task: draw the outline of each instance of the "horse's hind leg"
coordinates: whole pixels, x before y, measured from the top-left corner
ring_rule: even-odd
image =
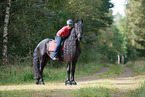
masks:
[[[44,68],[45,67],[48,60],[46,55],[44,55],[40,62],[40,74],[41,76],[39,80],[39,84],[44,84],[43,76],[43,72]]]
[[[36,50],[35,49],[33,56],[34,57],[33,60],[33,65],[34,75],[34,79],[36,79],[36,84],[39,84],[39,80],[41,75],[40,73],[39,66],[40,68],[40,63],[39,56]]]

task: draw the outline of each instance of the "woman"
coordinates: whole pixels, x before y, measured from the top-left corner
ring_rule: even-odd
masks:
[[[55,38],[57,42],[57,43],[53,56],[53,60],[58,60],[57,56],[59,52],[61,45],[62,41],[63,43],[64,38],[66,38],[69,34],[73,26],[73,22],[70,18],[68,21],[67,19],[67,26],[62,27],[57,33],[57,34]]]

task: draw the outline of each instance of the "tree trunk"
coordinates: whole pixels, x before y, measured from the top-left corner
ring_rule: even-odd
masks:
[[[120,55],[118,53],[118,64],[120,64]]]
[[[3,65],[7,65],[8,64],[7,55],[7,48],[8,36],[7,38],[8,32],[8,26],[9,20],[10,10],[11,4],[11,0],[8,0],[8,5],[6,9],[5,19],[4,24],[3,38],[3,53],[2,51],[3,55]]]
[[[121,60],[121,64],[122,64],[126,63],[124,61],[124,56],[122,56]]]

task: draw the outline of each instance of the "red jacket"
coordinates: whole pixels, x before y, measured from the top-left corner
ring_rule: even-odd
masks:
[[[67,37],[68,36],[70,32],[68,28],[68,26],[65,26],[57,32],[57,36],[63,37]]]

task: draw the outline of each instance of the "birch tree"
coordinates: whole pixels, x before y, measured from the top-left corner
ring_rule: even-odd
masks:
[[[11,1],[12,0],[8,0],[8,4],[6,8],[6,11],[4,23],[3,37],[3,65],[7,65],[8,62],[7,57],[7,48],[8,36],[7,38],[8,32],[8,26],[10,13]]]

